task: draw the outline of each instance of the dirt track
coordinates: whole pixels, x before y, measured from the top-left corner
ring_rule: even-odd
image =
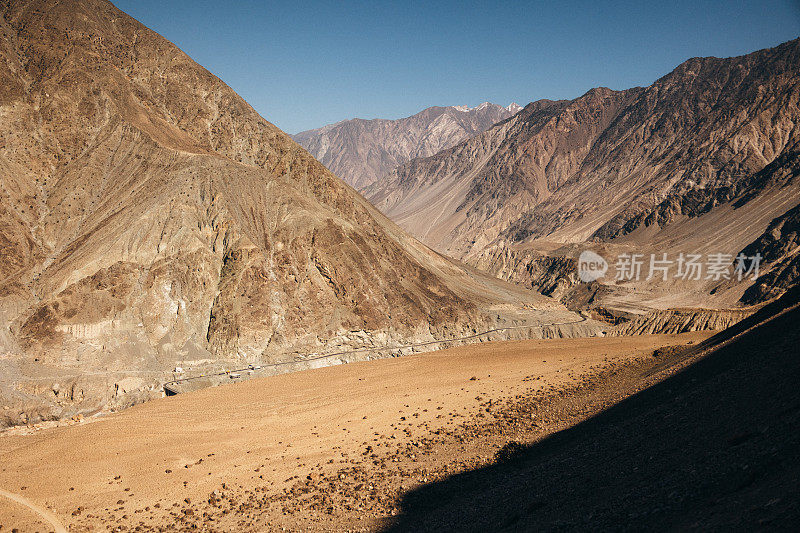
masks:
[[[12,507],[16,505],[36,515],[36,518],[28,517],[24,511],[21,514],[18,509],[16,513],[20,516],[19,520],[24,523],[25,528],[31,527],[36,528],[45,524],[50,528],[57,533],[66,533],[66,530],[58,518],[53,515],[50,511],[34,504],[22,496],[0,489],[0,502],[4,498],[11,501],[13,504],[0,504],[0,507],[7,506]],[[7,511],[10,513],[15,511]],[[19,524],[15,524],[19,528]]]

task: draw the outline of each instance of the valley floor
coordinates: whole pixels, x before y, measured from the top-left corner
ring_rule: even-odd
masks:
[[[497,452],[510,441],[529,443],[567,427],[636,391],[669,356],[652,356],[657,347],[694,345],[709,336],[708,332],[619,338],[588,338],[487,343],[404,357],[336,366],[249,381],[156,400],[92,422],[0,438],[0,487],[59,517],[70,530],[148,530],[202,527],[210,530],[339,529],[377,530],[387,527],[401,514],[404,495],[451,475],[493,463]],[[34,512],[0,495],[0,522],[6,530],[52,530],[43,524],[38,529]]]

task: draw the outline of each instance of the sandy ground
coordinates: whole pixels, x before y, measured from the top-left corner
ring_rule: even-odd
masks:
[[[657,347],[700,342],[709,332],[675,335],[488,343],[399,358],[358,363],[254,380],[156,400],[92,422],[0,438],[0,488],[23,496],[38,507],[51,511],[73,530],[193,527],[199,525],[220,531],[277,529],[281,527],[378,529],[395,512],[400,495],[442,474],[489,461],[509,432],[464,438],[471,423],[491,414],[492,408],[532,394],[544,400],[590,383],[594,377],[651,357]],[[35,516],[11,501],[0,497],[0,531],[49,530],[44,526],[34,526]],[[542,427],[557,429],[577,413],[542,415]]]

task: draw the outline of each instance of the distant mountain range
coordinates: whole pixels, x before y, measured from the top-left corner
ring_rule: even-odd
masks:
[[[523,108],[514,102],[506,107],[486,102],[473,108],[465,106],[430,107],[410,117],[395,120],[383,119],[353,119],[296,134],[293,138],[334,173],[356,189],[361,189],[386,176],[399,165],[418,157],[429,157],[483,131],[500,121],[510,117]]]
[[[366,197],[397,223],[435,249],[506,278],[520,281],[555,295],[574,283],[574,258],[579,249],[591,245],[615,252],[723,252],[734,255],[746,248],[769,258],[762,267],[762,279],[752,287],[706,279],[694,284],[663,283],[657,291],[652,284],[608,283],[603,289],[614,293],[618,305],[645,300],[662,306],[726,304],[758,301],[774,296],[800,276],[796,208],[800,198],[800,39],[733,59],[693,58],[648,87],[617,91],[598,87],[573,100],[532,102],[512,118],[431,157],[409,161],[363,191]]]

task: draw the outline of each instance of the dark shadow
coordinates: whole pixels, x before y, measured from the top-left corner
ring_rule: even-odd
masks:
[[[405,495],[401,513],[389,527],[390,531],[603,530],[673,530],[677,529],[754,530],[797,530],[800,526],[800,309],[791,310],[749,331],[757,322],[797,302],[797,289],[747,321],[706,342],[706,346],[728,342],[703,359],[674,376],[631,397],[591,419],[530,446],[508,446],[503,461],[431,484]]]

